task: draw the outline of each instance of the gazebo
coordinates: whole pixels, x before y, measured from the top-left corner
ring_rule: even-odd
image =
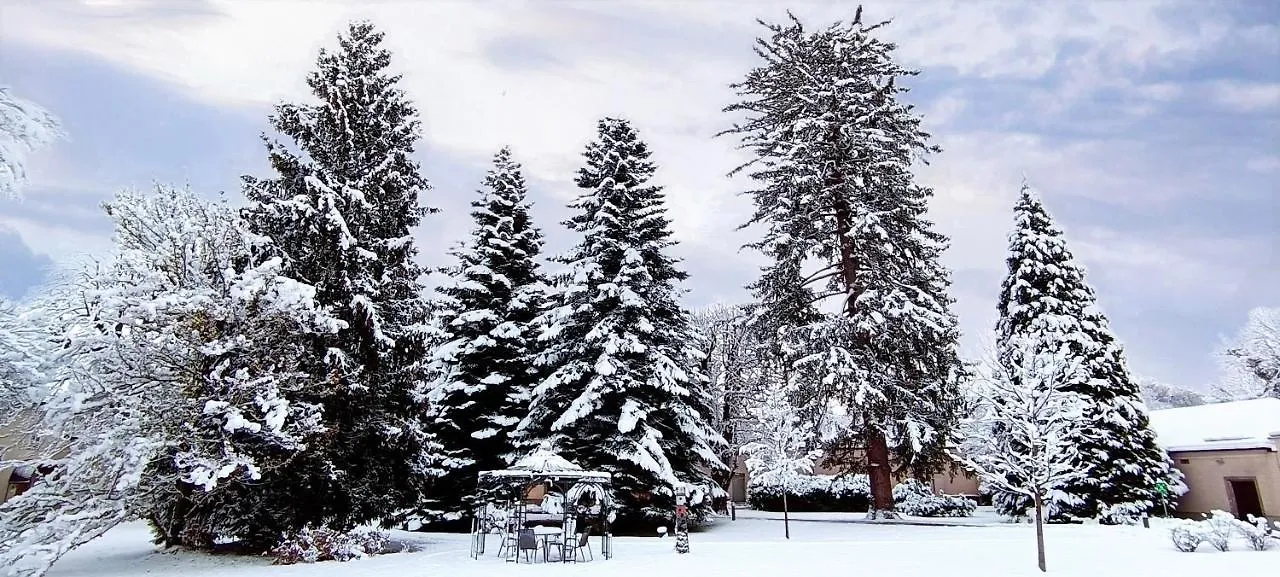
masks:
[[[551,544],[561,547],[561,560],[568,561],[563,551],[572,550],[576,562],[581,545],[590,556],[588,538],[597,534],[600,538],[600,551],[605,560],[612,557],[612,538],[610,525],[615,517],[610,491],[611,476],[609,472],[587,471],[559,455],[547,443],[506,469],[479,472],[477,494],[483,504],[475,511],[472,528],[471,557],[477,560],[485,554],[487,536],[491,533],[502,534],[502,545],[499,551],[508,561],[518,562],[522,551],[531,559],[536,549],[541,548],[544,560],[548,559]],[[542,542],[537,548],[529,547],[530,539]],[[551,537],[560,537],[553,544]]]

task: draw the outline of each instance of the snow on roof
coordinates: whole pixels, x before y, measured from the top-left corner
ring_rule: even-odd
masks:
[[[493,470],[479,472],[480,477],[525,478],[552,478],[568,480],[575,479],[582,479],[611,480],[611,474],[607,472],[585,471],[539,471],[507,469],[503,470]]]
[[[582,471],[581,467],[564,458],[544,444],[528,455],[518,460],[511,468],[517,470],[546,472],[553,471]]]
[[[1276,431],[1280,430],[1280,399],[1274,398],[1257,399],[1152,411],[1150,415],[1151,427],[1156,433],[1160,444],[1168,451],[1200,451],[1259,448],[1277,450],[1277,443],[1274,436]]]
[[[530,478],[546,477],[564,479],[584,479],[611,480],[611,474],[607,472],[586,471],[581,467],[559,455],[549,444],[544,442],[539,448],[517,461],[508,469],[501,470],[483,471],[478,474],[483,477],[507,477]]]

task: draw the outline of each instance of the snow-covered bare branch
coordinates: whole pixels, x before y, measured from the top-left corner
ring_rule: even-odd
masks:
[[[21,189],[27,182],[27,159],[30,154],[65,136],[60,122],[54,115],[37,104],[13,95],[7,87],[0,86],[0,200],[21,197]]]

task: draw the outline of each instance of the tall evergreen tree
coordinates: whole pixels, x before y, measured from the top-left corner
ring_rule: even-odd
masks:
[[[578,212],[563,224],[583,236],[578,244],[558,260],[569,268],[558,280],[549,311],[542,318],[544,347],[539,359],[549,373],[536,389],[529,413],[519,427],[527,444],[547,442],[584,467],[612,472],[614,494],[624,518],[640,522],[666,519],[674,505],[672,486],[679,482],[709,484],[712,470],[723,466],[714,449],[723,442],[709,424],[705,377],[697,372],[699,354],[687,313],[679,307],[677,283],[687,277],[667,251],[673,244],[660,187],[648,184],[655,170],[648,147],[626,120],[607,118],[600,122],[597,140],[589,144],[576,183],[583,193],[569,206]]]
[[[389,517],[400,510],[420,504],[425,480],[436,471],[436,447],[424,427],[422,357],[426,352],[419,329],[427,319],[419,279],[423,271],[412,260],[417,251],[410,232],[430,210],[419,204],[419,194],[430,188],[411,156],[420,131],[415,109],[397,85],[401,77],[387,73],[391,55],[381,44],[384,36],[368,22],[354,22],[339,38],[337,51],[320,50],[316,69],[306,79],[318,103],[279,105],[270,120],[274,129],[292,141],[294,149],[264,137],[276,176],[268,179],[244,178],[249,205],[243,213],[253,232],[270,239],[269,252],[284,258],[284,274],[315,287],[315,299],[347,325],[334,335],[316,335],[304,365],[314,382],[300,400],[320,405],[327,434],[291,465],[293,480],[272,506],[292,510],[298,521],[344,528]]]
[[[430,396],[432,428],[454,466],[432,485],[432,509],[451,517],[471,509],[478,471],[505,468],[515,450],[511,434],[527,412],[529,399],[538,376],[534,366],[536,339],[533,322],[541,310],[545,288],[537,260],[543,244],[541,232],[531,223],[523,175],[506,147],[494,157],[494,166],[485,179],[478,199],[472,202],[475,225],[468,243],[452,251],[459,264],[444,271],[452,281],[439,288],[437,320],[447,337],[433,355],[435,378]]]
[[[766,226],[765,238],[754,246],[776,261],[756,289],[779,293],[770,299],[816,319],[788,333],[796,356],[790,377],[811,383],[810,409],[822,413],[834,400],[853,417],[832,449],[862,461],[871,478],[874,516],[893,516],[892,468],[906,469],[921,476],[944,465],[944,449],[959,418],[961,401],[956,382],[963,369],[955,347],[959,334],[949,295],[949,273],[937,262],[948,241],[924,218],[932,191],[915,183],[909,167],[922,154],[936,151],[912,107],[901,102],[897,80],[917,74],[892,61],[894,46],[871,35],[886,23],[863,25],[860,7],[853,21],[809,33],[793,15],[787,25],[766,24],[770,37],[757,40],[756,52],[765,61],[734,86],[744,100],[725,109],[747,117],[725,133],[738,135],[756,158],[742,167],[761,187],[752,191],[757,210],[749,223]],[[819,302],[837,298],[836,312],[819,315]]]
[[[1085,472],[1050,505],[1060,514],[1100,518],[1107,522],[1119,522],[1159,508],[1161,498],[1155,486],[1166,482],[1176,495],[1185,491],[1181,475],[1155,440],[1137,383],[1128,372],[1121,344],[1116,339],[1083,270],[1068,248],[1062,232],[1054,223],[1038,196],[1024,183],[1015,210],[1015,228],[1010,237],[1007,278],[1003,282],[999,303],[997,354],[1001,365],[1010,370],[1025,364],[1024,355],[1042,353],[1052,347],[1065,346],[1080,368],[1075,376],[1058,386],[1065,391],[1080,394],[1085,400],[1082,429],[1075,439],[1078,451],[1078,470]],[[1028,507],[1026,498],[997,494],[997,504],[1003,513],[1020,514]],[[1040,343],[1039,348],[1028,351],[1017,345],[1020,341]]]

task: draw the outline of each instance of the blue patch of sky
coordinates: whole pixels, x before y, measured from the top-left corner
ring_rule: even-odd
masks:
[[[44,282],[53,264],[49,257],[33,253],[23,242],[20,236],[15,232],[0,228],[0,299],[20,300],[34,288]]]

